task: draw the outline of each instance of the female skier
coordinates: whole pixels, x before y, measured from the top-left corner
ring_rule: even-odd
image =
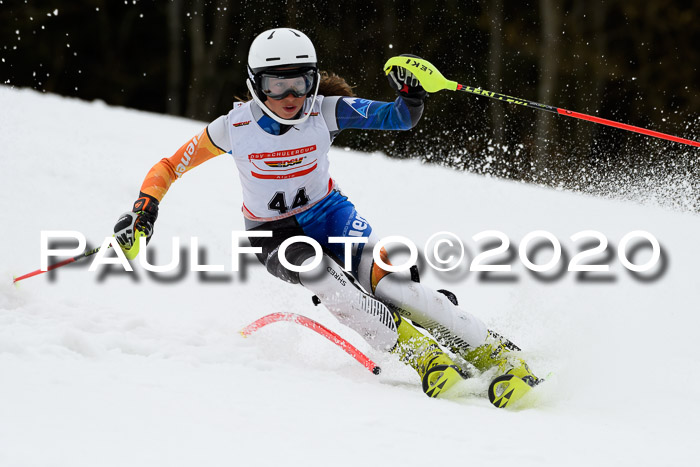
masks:
[[[439,342],[482,371],[495,365],[502,376],[493,381],[489,394],[494,404],[504,406],[518,395],[503,394],[511,379],[514,387],[524,381],[528,389],[539,381],[512,351],[518,348],[487,329],[482,321],[458,306],[453,295],[433,291],[401,273],[389,273],[374,263],[372,252],[379,237],[330,177],[328,150],[336,135],[346,129],[408,130],[416,125],[422,114],[426,93],[414,76],[404,68],[394,67],[388,75],[390,85],[400,94],[393,103],[356,98],[343,78],[319,73],[314,45],[304,33],[287,27],[265,31],[254,39],[249,51],[247,85],[253,100],[235,104],[231,112],[216,119],[169,158],[162,159],[148,172],[132,210],[122,215],[114,227],[116,239],[129,258],[137,256],[139,236],[150,239],[158,213],[158,205],[174,181],[193,168],[220,154],[231,154],[237,166],[243,192],[242,210],[251,245],[260,249],[257,256],[271,274],[290,283],[299,283],[315,294],[323,305],[343,323],[361,334],[373,348],[395,352],[418,372],[425,393],[432,398],[443,394],[466,375],[440,347]],[[312,238],[323,247],[322,265],[309,272],[296,272],[284,266],[279,254],[281,243],[298,235]],[[283,257],[294,266],[309,266],[317,255],[309,243],[295,242],[288,247]],[[348,245],[331,242],[328,237],[342,237],[359,241]],[[432,338],[418,331],[406,317],[432,334]],[[389,265],[386,253],[382,248],[381,257]],[[342,271],[345,264],[351,265],[350,271]]]

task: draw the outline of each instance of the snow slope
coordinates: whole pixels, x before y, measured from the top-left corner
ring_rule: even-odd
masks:
[[[333,175],[378,233],[407,236],[420,246],[436,231],[456,232],[465,242],[470,260],[478,249],[471,236],[485,230],[501,230],[517,245],[530,230],[548,230],[560,240],[568,259],[579,250],[569,237],[580,230],[599,230],[611,241],[610,272],[584,281],[571,271],[545,281],[525,269],[516,255],[509,281],[484,281],[475,272],[439,273],[423,267],[423,282],[455,291],[463,305],[524,348],[535,373],[553,376],[538,389],[533,408],[517,411],[496,410],[485,398],[486,379],[466,380],[455,400],[432,400],[422,394],[417,375],[390,355],[378,354],[311,300],[305,289],[280,282],[252,263],[245,278],[230,272],[231,230],[242,230],[239,187],[233,162],[225,155],[200,166],[174,185],[163,202],[152,246],[167,259],[172,236],[197,237],[207,252],[206,263],[226,265],[215,283],[188,271],[181,280],[160,283],[135,264],[136,273],[101,276],[78,264],[12,286],[10,277],[38,269],[41,230],[79,230],[95,245],[107,236],[119,214],[130,208],[145,173],[158,159],[170,155],[205,124],[0,86],[1,211],[5,220],[0,249],[0,430],[0,466],[309,465],[425,465],[432,462],[472,465],[679,465],[695,457],[700,380],[694,340],[700,321],[697,313],[700,296],[698,216],[483,178],[440,168],[337,149],[331,153]],[[280,310],[307,315],[345,336],[384,368],[376,378],[334,346],[307,329],[284,323],[274,324],[244,340],[237,331],[261,315]],[[615,247],[627,232],[647,230],[661,242],[664,267],[637,278],[619,264]],[[642,248],[633,260],[642,264],[651,254]],[[550,254],[545,248],[534,262],[545,263]]]

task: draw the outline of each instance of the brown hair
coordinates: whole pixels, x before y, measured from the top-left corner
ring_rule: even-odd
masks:
[[[355,95],[353,87],[348,84],[344,78],[332,72],[321,71],[321,81],[320,81],[318,94],[325,96],[341,96],[354,97]]]

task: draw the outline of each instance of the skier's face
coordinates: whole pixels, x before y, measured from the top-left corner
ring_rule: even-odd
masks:
[[[268,108],[278,116],[284,119],[292,119],[301,109],[304,103],[306,97],[304,96],[297,98],[290,94],[280,100],[270,99],[266,99],[264,103]]]

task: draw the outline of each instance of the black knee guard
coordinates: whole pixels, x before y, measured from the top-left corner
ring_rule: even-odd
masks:
[[[282,265],[278,256],[280,245],[287,239],[294,236],[303,236],[304,232],[293,217],[275,221],[267,222],[247,230],[254,231],[272,231],[272,237],[249,237],[251,246],[261,248],[262,252],[256,254],[257,258],[266,268],[269,273],[287,282],[296,284],[300,282],[298,272],[291,271]],[[309,258],[315,255],[314,247],[306,243],[297,242],[289,246],[285,252],[285,257],[289,263],[297,266],[302,264]]]

